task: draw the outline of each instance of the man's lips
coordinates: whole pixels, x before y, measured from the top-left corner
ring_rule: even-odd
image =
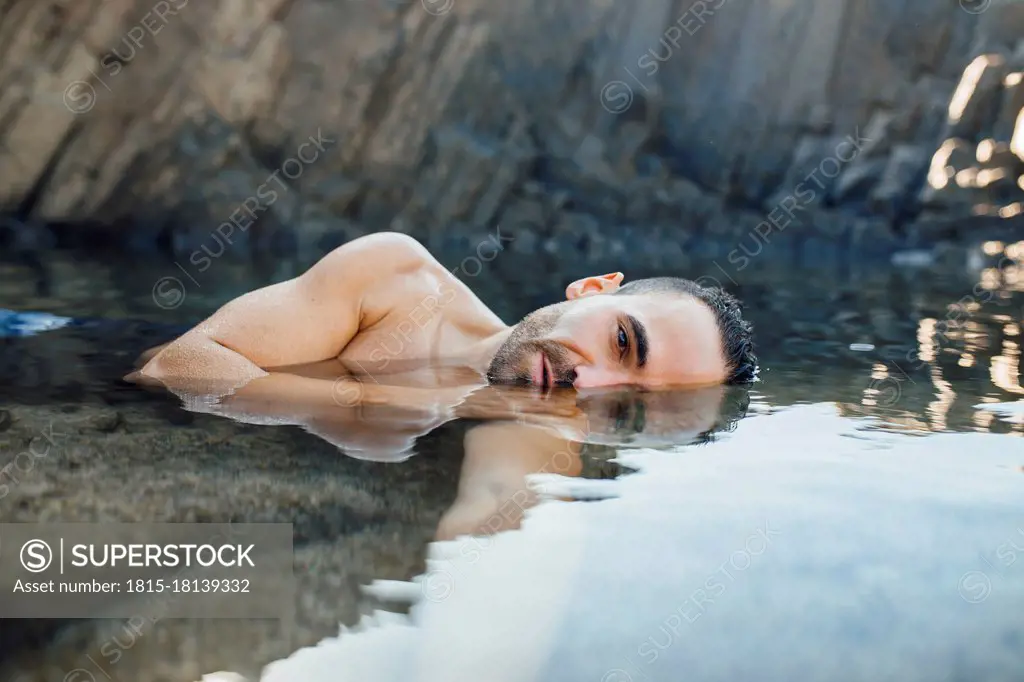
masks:
[[[546,389],[553,384],[553,376],[550,363],[546,356],[543,352],[538,352],[534,360],[531,375],[533,385]]]

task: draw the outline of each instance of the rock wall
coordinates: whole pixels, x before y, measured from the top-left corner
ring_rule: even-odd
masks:
[[[1016,225],[1024,192],[1024,2],[1012,0],[531,0],[514,3],[464,0],[0,0],[0,208],[25,222],[101,225],[124,246],[225,249],[325,248],[364,232],[388,228],[412,233],[434,245],[464,241],[497,223],[517,232],[516,249],[575,249],[596,258],[645,247],[652,258],[670,258],[682,249],[732,248],[748,234],[787,240],[817,239],[880,252],[959,234],[980,224]]]

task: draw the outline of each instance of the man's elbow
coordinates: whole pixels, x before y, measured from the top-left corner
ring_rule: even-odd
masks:
[[[186,336],[169,344],[148,360],[137,374],[139,382],[154,381],[165,384],[202,384],[214,392],[237,388],[254,379],[268,375],[265,371],[241,355],[206,337],[200,338]]]
[[[174,377],[184,378],[196,375],[201,368],[201,363],[195,361],[201,356],[201,351],[194,347],[190,350],[182,349],[180,340],[165,345],[155,353],[150,353],[148,357],[139,358],[143,364],[137,373],[141,378],[160,381]]]

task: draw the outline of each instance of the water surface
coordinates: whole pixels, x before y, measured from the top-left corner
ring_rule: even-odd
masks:
[[[256,680],[265,663],[269,680],[563,680],[792,679],[1011,680],[1024,670],[1024,557],[1024,418],[979,406],[1021,400],[1020,346],[1024,280],[1016,266],[995,271],[998,253],[990,244],[931,267],[907,269],[759,262],[743,273],[724,272],[713,263],[685,263],[676,273],[628,272],[627,278],[669,273],[720,279],[743,298],[756,327],[763,372],[751,391],[660,396],[619,392],[554,401],[587,415],[586,446],[576,447],[563,432],[506,419],[452,420],[417,438],[403,462],[373,462],[326,434],[299,427],[248,424],[182,408],[177,398],[119,382],[137,355],[246,289],[296,274],[304,264],[278,263],[260,269],[219,261],[201,281],[181,280],[183,296],[172,307],[154,284],[175,272],[173,263],[99,263],[82,254],[54,253],[42,270],[0,262],[0,307],[102,320],[17,338],[0,338],[0,467],[45,428],[62,435],[51,455],[9,472],[0,506],[1,521],[285,521],[295,526],[296,611],[279,621],[156,621],[133,629],[118,621],[4,622],[0,642],[0,680],[198,680],[202,674],[231,669]],[[578,266],[538,263],[509,252],[467,282],[509,322],[559,296]],[[371,432],[409,427],[410,414],[369,414]],[[512,497],[523,502],[524,513],[496,512]]]

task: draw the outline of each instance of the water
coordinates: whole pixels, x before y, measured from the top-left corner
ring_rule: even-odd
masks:
[[[250,424],[183,409],[176,398],[119,382],[138,354],[242,291],[301,271],[303,263],[276,263],[252,268],[221,261],[196,282],[179,275],[185,296],[170,307],[153,285],[176,271],[172,263],[95,263],[84,254],[51,253],[42,271],[0,262],[0,307],[113,320],[0,340],[0,467],[46,428],[60,436],[50,454],[9,469],[0,500],[0,521],[281,521],[295,524],[296,609],[281,621],[83,621],[4,621],[0,627],[0,680],[196,680],[224,669],[267,680],[571,680],[611,682],[691,679],[1018,680],[1024,670],[1024,477],[1024,415],[978,407],[1021,400],[1020,348],[1024,277],[1016,267],[993,272],[994,246],[951,255],[934,267],[842,267],[763,260],[743,273],[725,273],[712,263],[682,263],[677,274],[734,279],[756,328],[763,371],[750,392],[563,395],[542,404],[526,396],[500,394],[567,433],[572,431],[556,413],[578,407],[586,416],[586,446],[579,448],[550,429],[477,416],[436,427],[407,412],[380,410],[345,432]],[[554,299],[582,266],[505,254],[468,283],[507,321]],[[399,463],[377,462],[338,450],[359,429],[369,437],[427,429]],[[666,273],[627,270],[627,278]]]

